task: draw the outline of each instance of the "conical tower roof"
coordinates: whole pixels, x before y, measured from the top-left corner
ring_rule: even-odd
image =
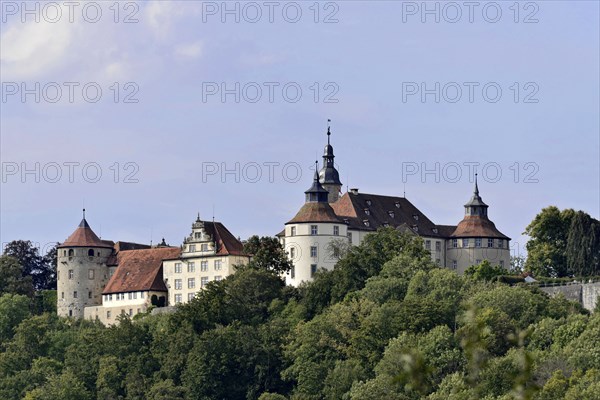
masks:
[[[112,248],[113,246],[107,243],[102,241],[93,231],[85,218],[85,213],[84,216],[80,223],[74,232],[67,238],[65,242],[58,246],[59,248],[68,247],[89,247]]]

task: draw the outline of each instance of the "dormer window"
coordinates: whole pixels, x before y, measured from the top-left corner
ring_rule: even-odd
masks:
[[[400,208],[400,202],[396,201],[395,204],[396,208]]]
[[[196,239],[201,239],[201,233],[199,232],[195,232],[194,237]]]
[[[388,215],[392,218],[394,218],[395,214],[394,211],[388,211]]]
[[[366,215],[370,215],[370,210],[367,208],[365,208],[364,211]]]
[[[413,218],[416,222],[417,221],[419,220],[419,216],[417,214],[413,214]]]
[[[412,229],[416,232],[418,232],[418,226],[417,225],[413,225]]]
[[[202,244],[201,247],[201,251],[206,252],[204,251],[208,251],[208,244]]]
[[[369,206],[371,206],[372,202],[371,204],[371,200],[366,200],[366,204]]]
[[[384,228],[385,227],[389,227],[389,223],[385,222],[387,223],[383,223]]]
[[[364,225],[368,227],[370,226],[370,224],[369,220],[365,219],[366,220],[363,220]]]
[[[343,220],[345,224],[348,224],[349,223],[349,219],[348,218],[344,218]]]

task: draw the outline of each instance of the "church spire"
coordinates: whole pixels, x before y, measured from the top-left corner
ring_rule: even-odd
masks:
[[[339,173],[335,167],[334,159],[335,159],[333,148],[331,144],[331,125],[330,127],[331,120],[328,118],[327,137],[327,145],[325,146],[323,158],[323,166],[319,173],[319,179],[324,188],[329,192],[328,201],[333,202],[337,201],[342,185],[339,177]]]
[[[473,195],[467,204],[465,204],[465,215],[478,216],[487,216],[487,211],[488,205],[484,203],[479,193],[477,177],[478,175],[476,172],[475,177],[475,182]]]

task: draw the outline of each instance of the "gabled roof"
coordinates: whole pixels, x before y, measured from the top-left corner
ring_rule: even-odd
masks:
[[[325,202],[308,202],[303,205],[294,218],[285,224],[300,223],[319,222],[342,223],[341,219],[337,217],[331,205]]]
[[[179,256],[180,252],[180,248],[168,247],[162,247],[158,248],[119,251],[116,256],[118,266],[115,272],[104,289],[103,294],[107,294],[138,291],[161,291],[168,292],[162,277],[162,263],[164,259],[175,258]]]
[[[217,245],[217,255],[239,255],[241,256],[246,255],[243,251],[243,245],[221,222],[204,222],[204,227],[207,233],[210,234]]]
[[[349,223],[350,228],[366,230],[374,230],[383,226],[388,226],[397,228],[404,224],[416,231],[419,235],[435,237],[443,237],[445,236],[440,229],[409,201],[403,197],[387,196],[363,193],[357,193],[347,192],[337,201],[331,205],[337,216],[342,220],[347,219]],[[368,221],[368,226],[364,224]]]
[[[89,247],[112,248],[113,246],[112,242],[108,241],[104,241],[99,238],[93,231],[84,217],[76,229],[66,240],[66,241],[59,245],[58,248],[71,247]]]

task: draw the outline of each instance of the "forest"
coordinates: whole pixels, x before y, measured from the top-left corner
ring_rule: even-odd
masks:
[[[504,279],[496,267],[484,262],[462,276],[434,264],[420,237],[385,228],[367,236],[362,245],[344,250],[333,271],[319,271],[313,281],[298,288],[286,286],[279,273],[290,267],[286,255],[274,239],[253,237],[246,244],[255,256],[249,264],[221,281],[211,282],[196,298],[169,314],[121,316],[119,325],[106,327],[97,322],[57,317],[55,310],[55,292],[45,285],[52,280],[50,262],[27,275],[37,275],[36,280],[20,277],[18,254],[6,252],[0,259],[0,398],[38,400],[137,399],[157,400],[178,399],[319,400],[323,399],[384,400],[400,399],[459,400],[483,399],[586,400],[600,399],[600,310],[589,312],[560,296],[551,298],[534,285]],[[527,228],[534,244],[528,251],[536,257],[536,245],[557,238],[546,234],[549,228],[568,231],[554,245],[563,247],[555,251],[541,244],[539,274],[553,277],[576,276],[582,259],[593,276],[599,252],[574,250],[571,227],[583,234],[597,230],[597,221],[547,207]],[[560,260],[560,250],[572,255]],[[527,258],[524,269],[535,265]]]

